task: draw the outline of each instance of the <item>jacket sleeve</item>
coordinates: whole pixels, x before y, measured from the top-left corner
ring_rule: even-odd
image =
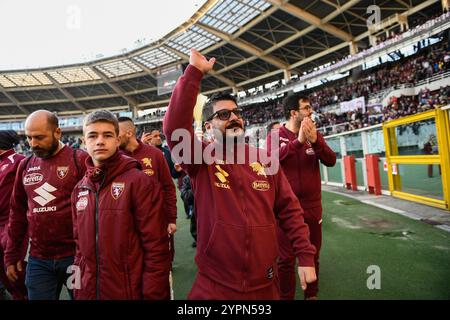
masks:
[[[4,178],[0,187],[1,190],[0,195],[0,216],[1,217],[0,223],[7,222],[9,216],[10,208],[10,203],[12,191],[16,175],[17,169],[19,165],[22,158],[17,153],[14,157],[14,161],[11,165],[11,167]],[[2,221],[4,216],[5,221]]]
[[[71,196],[72,217],[73,231],[73,236],[76,247],[74,262],[74,265],[78,265],[79,267],[79,263],[81,256],[79,246],[78,238],[77,223],[77,215],[76,204],[78,199],[77,198],[77,194],[78,190],[76,185]]]
[[[275,130],[272,130],[268,135],[266,141],[266,148],[268,151],[269,155],[271,155],[272,151],[278,149],[280,162],[282,161],[289,156],[295,155],[301,148],[304,145],[297,139],[296,139],[287,143],[285,143],[282,147],[281,144],[281,140],[277,139],[274,138],[279,136],[275,134]],[[279,129],[277,132],[279,133]],[[279,141],[274,141],[277,140]]]
[[[315,152],[318,156],[320,160],[325,166],[330,167],[334,166],[336,162],[336,155],[334,151],[327,145],[325,140],[321,134],[317,133],[317,140],[316,142],[312,144],[312,146]]]
[[[170,174],[173,179],[177,179],[182,176],[181,172],[176,171],[174,165],[174,163],[172,159],[170,151],[166,148],[163,148],[163,153],[170,171]]]
[[[21,253],[22,251],[22,246],[23,242],[27,236],[28,226],[27,214],[28,208],[28,203],[27,201],[28,197],[24,188],[22,176],[23,172],[28,161],[27,158],[20,163],[16,174],[11,199],[9,216],[7,246],[5,252],[4,260],[6,267],[15,264],[23,258]]]
[[[162,189],[164,202],[164,209],[168,218],[168,223],[176,223],[177,215],[177,209],[176,204],[177,202],[175,185],[172,179],[168,165],[163,154],[164,153],[158,153],[158,161],[160,165],[159,168],[159,181]]]
[[[185,73],[178,80],[170,99],[169,105],[164,118],[163,125],[163,130],[171,152],[177,144],[182,143],[187,147],[179,154],[188,161],[188,164],[182,163],[181,159],[175,159],[176,162],[181,164],[191,177],[197,173],[200,164],[196,164],[194,156],[195,151],[203,151],[203,143],[195,136],[193,128],[193,113],[199,91],[201,79],[203,78],[203,73],[194,66],[190,65],[186,69]],[[176,129],[184,129],[184,132],[189,134],[188,141],[177,142],[173,134]],[[171,153],[175,158],[179,155]],[[196,157],[202,158],[201,153]],[[184,154],[186,150],[189,154]]]
[[[169,296],[169,288],[168,284],[169,278],[169,251],[166,219],[162,209],[162,198],[160,195],[160,187],[149,179],[143,174],[133,183],[132,197],[131,202],[133,206],[132,210],[134,217],[136,229],[140,237],[144,253],[144,261],[142,281],[142,290],[143,298],[154,300],[163,299]]]
[[[189,176],[185,176],[184,178],[183,176],[183,182],[182,187],[180,191],[181,195],[181,197],[185,203],[192,205],[194,202],[194,196],[192,190]]]
[[[87,169],[86,166],[86,160],[89,156],[88,153],[80,149],[77,149],[77,157],[79,169],[79,180],[81,180],[83,176],[84,176]]]
[[[291,242],[294,252],[297,257],[299,262],[299,266],[314,266],[314,261],[315,247],[309,242],[309,229],[307,225],[304,221],[304,214],[298,199],[294,194],[282,170],[281,170],[274,176],[276,192],[274,211],[277,217],[280,227],[285,233]]]

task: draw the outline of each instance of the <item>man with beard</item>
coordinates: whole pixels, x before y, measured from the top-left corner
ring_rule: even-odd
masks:
[[[188,297],[190,299],[279,299],[276,262],[277,258],[276,220],[278,220],[292,242],[299,261],[299,276],[303,287],[316,279],[313,259],[315,250],[308,240],[308,227],[304,222],[300,205],[283,173],[272,166],[266,169],[259,158],[249,161],[249,154],[255,154],[255,149],[243,143],[244,131],[244,121],[242,117],[242,110],[238,108],[234,97],[227,94],[213,95],[203,109],[203,117],[208,134],[216,139],[209,145],[196,138],[193,129],[193,112],[199,90],[201,78],[213,68],[215,58],[208,60],[195,50],[191,49],[190,63],[185,72],[179,79],[173,92],[163,124],[168,143],[173,153],[178,147],[177,135],[182,134],[182,145],[187,146],[182,152],[182,159],[176,159],[188,173],[191,179],[194,196],[198,229],[196,263],[198,267],[198,274]],[[211,159],[207,159],[194,154],[193,150],[208,151],[212,145]]]
[[[269,152],[274,149],[278,149],[281,166],[288,179],[295,194],[299,200],[304,211],[304,217],[310,231],[310,240],[316,249],[315,260],[316,274],[317,278],[319,274],[319,255],[322,239],[322,215],[321,192],[320,162],[329,167],[335,166],[336,155],[329,147],[322,136],[317,131],[312,118],[312,110],[308,97],[295,94],[290,94],[283,101],[284,111],[287,123],[275,131],[270,131],[267,137],[267,148]],[[283,229],[278,227],[278,237],[280,257],[278,262],[281,299],[290,300],[294,299],[296,290],[295,267],[295,256],[290,242]],[[309,285],[304,292],[305,299],[316,300],[318,291],[318,280]],[[274,134],[279,133],[279,139],[273,140]]]
[[[34,155],[25,159],[20,163],[15,180],[11,201],[11,207],[8,230],[8,239],[5,260],[9,280],[13,282],[17,281],[19,272],[23,270],[23,259],[21,245],[25,239],[31,238],[31,247],[26,272],[25,282],[30,300],[55,300],[59,298],[60,292],[68,277],[67,269],[73,262],[75,247],[72,231],[71,200],[71,194],[74,187],[84,174],[87,154],[80,150],[75,150],[65,145],[60,141],[61,135],[61,130],[58,125],[58,118],[51,112],[44,110],[38,110],[29,115],[25,123],[25,134]]]
[[[176,230],[177,209],[176,204],[177,200],[176,195],[176,189],[163,153],[158,149],[150,145],[145,144],[136,138],[136,128],[132,120],[127,117],[118,117],[119,127],[120,148],[124,154],[135,159],[141,164],[143,171],[153,182],[161,187],[163,202],[163,211],[167,221],[168,245],[170,248],[170,265],[173,260],[174,256],[174,244],[173,237]],[[169,286],[169,275],[167,275],[168,283]],[[171,297],[165,297],[168,299]]]
[[[11,130],[1,130],[0,133],[0,285],[3,284],[14,300],[22,300],[27,298],[27,291],[24,282],[24,272],[21,272],[19,278],[16,282],[11,282],[6,275],[4,263],[4,250],[6,249],[7,239],[7,226],[9,218],[10,206],[10,200],[15,177],[18,166],[24,156],[16,153],[14,149],[14,146],[19,143],[19,137],[15,131]],[[24,258],[26,253],[28,242],[23,241],[21,257]],[[4,293],[0,287],[0,300],[4,300]]]

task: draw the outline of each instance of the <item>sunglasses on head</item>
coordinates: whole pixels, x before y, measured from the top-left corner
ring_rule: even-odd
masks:
[[[242,118],[243,110],[240,108],[229,110],[231,109],[222,109],[217,111],[210,116],[207,120],[208,121],[212,120],[213,118],[217,116],[220,120],[224,121],[229,120],[230,116],[231,118],[231,113],[234,113],[238,118]]]

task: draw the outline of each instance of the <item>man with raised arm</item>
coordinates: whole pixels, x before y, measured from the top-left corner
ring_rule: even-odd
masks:
[[[215,58],[208,60],[195,50],[191,49],[190,63],[185,72],[180,78],[172,94],[163,125],[168,144],[174,154],[178,149],[177,136],[184,135],[181,142],[185,147],[180,153],[181,159],[175,159],[190,176],[194,193],[198,231],[196,263],[198,267],[198,274],[188,297],[190,299],[279,299],[279,293],[277,275],[277,258],[278,254],[276,233],[277,219],[293,244],[295,253],[299,260],[298,274],[303,287],[315,280],[314,258],[315,248],[310,244],[308,227],[303,220],[303,212],[298,200],[293,193],[285,176],[273,163],[268,167],[261,161],[262,155],[252,160],[250,155],[258,152],[244,143],[244,120],[233,96],[220,93],[211,97],[203,109],[203,116],[207,133],[215,140],[209,145],[198,140],[193,131],[193,112],[202,78],[213,68]],[[206,159],[197,153],[212,150],[211,157]]]

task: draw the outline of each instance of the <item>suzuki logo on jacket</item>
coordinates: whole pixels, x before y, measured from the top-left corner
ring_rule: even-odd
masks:
[[[57,198],[50,192],[55,192],[57,189],[51,185],[46,182],[41,186],[33,191],[40,195],[32,199],[39,204],[39,205],[44,206],[48,203]]]

